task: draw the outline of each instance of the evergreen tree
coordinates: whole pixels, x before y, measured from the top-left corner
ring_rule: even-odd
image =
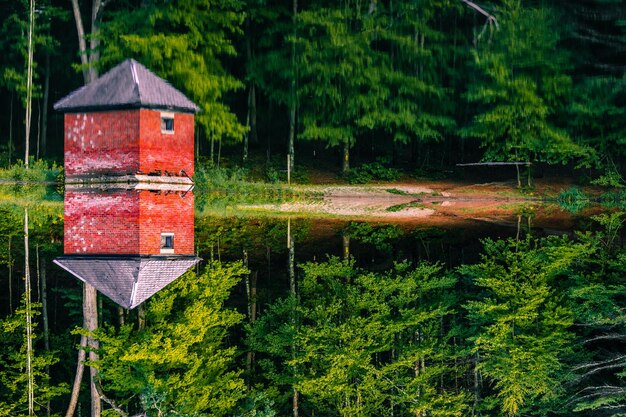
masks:
[[[439,266],[424,264],[414,268],[402,263],[386,273],[369,273],[356,268],[353,261],[332,258],[325,263],[310,263],[303,266],[303,276],[298,296],[277,301],[250,329],[249,344],[257,351],[267,356],[260,364],[268,381],[283,394],[276,399],[277,403],[283,402],[293,386],[301,393],[302,407],[305,413],[344,416],[391,416],[420,415],[459,416],[463,414],[465,397],[462,391],[445,388],[438,383],[454,378],[455,372],[463,372],[451,366],[457,354],[450,342],[458,329],[444,324],[452,312],[451,308],[454,298],[448,291],[456,281],[442,272]],[[297,324],[287,320],[284,312],[296,307]],[[287,346],[295,340],[296,353],[293,358]],[[295,375],[289,372],[292,365],[299,370]]]
[[[27,303],[25,294],[19,308],[12,314],[0,321],[0,416],[17,417],[29,415],[28,410],[29,394],[28,383],[29,376],[25,373],[27,357],[27,349],[26,314],[30,314],[33,320],[33,327],[36,331],[36,324],[34,320],[40,313],[41,305],[37,303]],[[34,412],[39,413],[45,412],[44,407],[50,400],[60,397],[68,392],[67,384],[52,385],[47,369],[59,361],[54,352],[35,352],[31,359],[31,371],[33,387],[32,395],[34,396]],[[30,341],[34,346],[39,337],[34,331],[31,335]]]
[[[150,300],[146,307],[146,327],[137,331],[130,323],[118,329],[110,327],[97,333],[100,344],[100,360],[95,364],[98,368],[102,391],[110,403],[121,409],[139,410],[160,415],[203,415],[220,416],[229,414],[243,394],[243,381],[232,365],[235,349],[224,345],[228,330],[243,319],[240,314],[223,306],[230,290],[247,271],[238,263],[227,265],[212,261],[203,274],[187,273]]]
[[[567,241],[549,242],[540,243],[530,238],[520,241],[511,240],[485,241],[481,262],[474,265],[464,265],[458,270],[482,290],[477,299],[469,301],[466,306],[473,329],[473,351],[480,359],[476,365],[478,371],[490,381],[493,390],[483,402],[481,408],[486,409],[497,407],[505,414],[513,416],[536,412],[541,406],[559,395],[565,360],[571,348],[572,334],[568,331],[573,322],[573,313],[564,302],[563,296],[555,290],[555,278],[568,269],[582,250],[554,251],[551,247],[566,248],[571,244]]]
[[[475,64],[478,70],[478,78],[470,86],[467,96],[468,100],[478,105],[472,124],[460,131],[462,135],[479,139],[485,151],[483,159],[490,161],[542,161],[552,163],[565,162],[575,157],[587,158],[590,150],[575,144],[563,129],[554,124],[554,116],[563,108],[563,101],[571,86],[571,81],[564,71],[568,64],[568,58],[559,45],[559,28],[552,9],[545,5],[534,7],[527,6],[520,0],[504,0],[498,10],[499,29],[491,31],[488,40],[482,39],[474,52]]]
[[[623,355],[626,338],[626,317],[624,313],[626,306],[623,296],[626,290],[626,252],[620,237],[624,222],[624,212],[615,212],[594,217],[603,228],[597,232],[578,235],[578,239],[586,250],[583,256],[579,256],[569,276],[570,280],[567,290],[575,314],[577,335],[577,357],[571,368],[570,380],[568,384],[569,392],[565,409],[585,413],[589,415],[608,416],[619,415],[626,407],[626,368]]]
[[[181,0],[174,2],[162,0],[141,1],[141,7],[131,3],[111,11],[110,16],[103,24],[102,31],[103,50],[102,59],[106,65],[116,64],[127,57],[133,57],[181,90],[202,109],[196,116],[196,121],[200,124],[211,141],[226,139],[240,140],[244,134],[245,128],[226,104],[226,95],[241,88],[243,84],[225,69],[224,60],[237,54],[231,38],[240,34],[243,21],[242,2],[238,0],[205,1],[201,0]]]

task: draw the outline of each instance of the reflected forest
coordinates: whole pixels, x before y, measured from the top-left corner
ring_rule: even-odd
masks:
[[[341,417],[491,417],[626,416],[626,0],[173,0],[0,0],[0,413],[0,417]]]

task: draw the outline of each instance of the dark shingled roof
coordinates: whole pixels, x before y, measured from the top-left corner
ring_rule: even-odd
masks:
[[[60,257],[53,260],[56,264],[81,280],[93,286],[100,292],[122,307],[129,309],[135,308],[182,275],[201,259],[192,255],[150,256],[94,255],[69,255]]]
[[[190,113],[195,113],[199,111],[199,107],[178,90],[171,86],[168,82],[157,76],[139,63],[132,59],[128,59],[112,69],[91,83],[76,90],[54,104],[54,109],[65,113],[120,109],[146,108],[171,110]]]

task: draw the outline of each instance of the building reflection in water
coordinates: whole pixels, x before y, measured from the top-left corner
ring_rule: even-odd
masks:
[[[111,189],[78,187],[66,189],[64,204],[64,256],[54,259],[56,264],[84,282],[88,283],[120,306],[130,309],[135,308],[182,275],[201,260],[194,255],[194,197],[188,186],[166,185],[159,189]]]

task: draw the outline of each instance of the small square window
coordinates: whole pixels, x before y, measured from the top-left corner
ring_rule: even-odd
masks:
[[[161,132],[164,133],[170,134],[174,133],[174,114],[172,113],[161,113]]]
[[[161,233],[161,243],[160,245],[161,253],[174,253],[174,234],[172,233]]]

